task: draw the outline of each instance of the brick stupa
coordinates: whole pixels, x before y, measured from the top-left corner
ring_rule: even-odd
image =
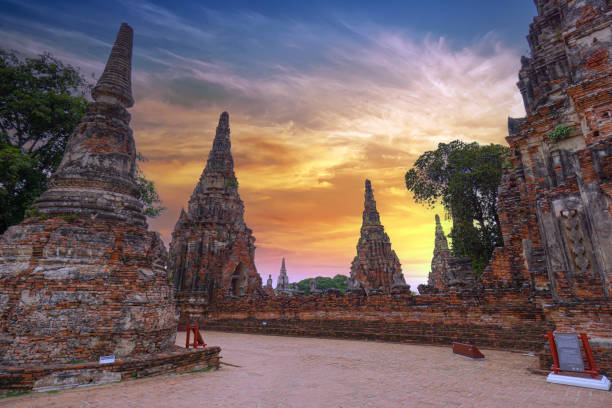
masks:
[[[135,142],[129,125],[130,115],[125,108],[132,106],[131,82],[132,28],[124,23],[120,29],[103,74],[92,92],[93,102],[89,104],[85,115],[69,139],[62,162],[50,181],[49,188],[32,206],[29,217],[20,224],[9,228],[0,239],[0,365],[15,366],[26,364],[65,363],[71,361],[97,361],[99,356],[112,354],[119,358],[145,353],[164,351],[174,347],[176,320],[172,286],[165,269],[167,254],[158,234],[148,231],[135,178]]]
[[[374,198],[370,180],[365,180],[365,198],[361,234],[357,246],[357,255],[352,262],[348,286],[348,290],[361,289],[368,291],[377,290],[388,292],[393,288],[409,288],[404,279],[399,260],[395,252],[391,248],[391,242],[381,223]]]
[[[447,290],[452,287],[472,286],[477,279],[469,258],[453,256],[449,248],[447,239],[442,226],[438,215],[436,213],[435,218],[436,225],[435,230],[435,239],[433,256],[427,285],[419,285],[418,289],[421,294]]]
[[[189,201],[187,212],[182,211],[174,229],[170,250],[169,270],[174,278],[179,304],[186,293],[197,293],[205,303],[214,296],[247,296],[262,288],[261,280],[254,263],[255,247],[252,232],[246,225],[244,219],[244,205],[238,193],[238,187],[231,150],[229,116],[227,112],[222,112],[206,165]]]

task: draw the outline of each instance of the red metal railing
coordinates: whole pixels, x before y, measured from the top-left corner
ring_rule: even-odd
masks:
[[[204,347],[206,346],[200,333],[197,325],[193,324],[186,326],[186,339],[185,348],[189,348],[190,346],[195,348],[200,347]],[[190,335],[193,331],[194,342],[190,344]]]

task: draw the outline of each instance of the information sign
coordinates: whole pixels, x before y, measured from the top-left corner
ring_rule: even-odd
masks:
[[[559,360],[559,368],[564,371],[579,372],[584,372],[584,363],[576,334],[555,334],[555,339]]]

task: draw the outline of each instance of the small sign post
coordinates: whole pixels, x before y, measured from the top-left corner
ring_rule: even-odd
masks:
[[[107,364],[114,363],[115,361],[115,357],[114,355],[110,355],[108,356],[100,356],[99,359],[99,364]]]
[[[575,334],[566,334],[549,332],[545,335],[548,339],[553,359],[552,372],[547,376],[547,381],[553,383],[578,386],[606,390],[610,389],[610,382],[605,376],[599,375],[588,339],[590,338],[585,333]],[[578,340],[579,338],[582,342],[583,347],[587,360],[587,369],[585,367]]]

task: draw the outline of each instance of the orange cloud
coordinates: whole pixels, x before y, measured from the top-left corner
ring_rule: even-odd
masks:
[[[381,219],[401,262],[407,279],[413,286],[426,280],[433,249],[435,212],[415,203],[404,185],[404,174],[422,152],[436,148],[437,144],[459,138],[470,141],[504,143],[507,115],[523,115],[520,95],[514,86],[519,59],[513,50],[505,49],[492,38],[483,39],[472,47],[453,51],[441,40],[418,43],[393,35],[380,34],[372,39],[371,48],[331,47],[329,52],[338,64],[309,72],[288,71],[276,78],[257,81],[183,57],[179,58],[182,68],[173,75],[184,75],[192,81],[212,81],[222,87],[227,80],[227,90],[233,97],[226,100],[227,106],[219,106],[206,99],[191,105],[177,103],[158,90],[155,76],[141,76],[139,86],[148,87],[131,112],[138,150],[151,160],[142,166],[148,177],[154,180],[168,210],[161,218],[149,221],[152,229],[159,230],[167,244],[181,207],[185,206],[205,164],[211,145],[219,113],[229,109],[233,152],[240,193],[246,207],[245,219],[257,239],[256,264],[262,277],[277,276],[281,257],[286,257],[291,281],[318,275],[348,274],[358,238],[363,208],[363,180],[371,178]]]

